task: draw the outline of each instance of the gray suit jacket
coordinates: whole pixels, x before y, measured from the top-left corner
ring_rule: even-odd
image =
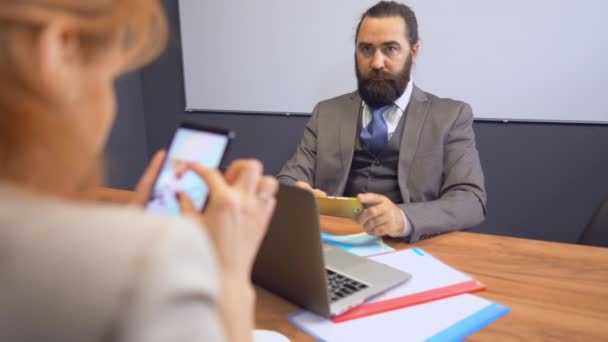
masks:
[[[408,241],[413,242],[445,232],[473,227],[482,222],[485,216],[486,195],[483,174],[475,141],[472,110],[468,104],[458,101],[440,98],[425,92],[414,86],[407,113],[401,144],[398,167],[398,181],[404,203],[398,205],[412,222],[412,231]],[[295,153],[279,173],[278,177],[282,182],[291,183],[299,180],[304,181],[332,195],[342,196],[350,170],[362,103],[357,91],[318,103],[305,129],[302,140]]]
[[[20,193],[0,184],[0,341],[46,341],[50,342],[115,341],[220,341],[224,339],[219,310],[219,284],[213,251],[205,234],[198,225],[187,219],[154,217],[138,210],[105,206],[64,203],[55,200],[25,199]]]

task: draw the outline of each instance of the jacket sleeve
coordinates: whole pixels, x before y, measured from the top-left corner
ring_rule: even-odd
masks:
[[[193,222],[181,219],[179,223],[171,226],[157,245],[150,249],[149,254],[144,260],[141,270],[134,275],[134,285],[124,311],[118,319],[122,322],[117,341],[141,341],[152,342],[159,341],[224,341],[225,337],[220,318],[219,293],[219,281],[212,247],[203,229]]]
[[[475,141],[475,135],[473,129],[473,118],[472,109],[468,104],[464,104],[461,108],[457,118],[449,131],[445,141],[443,159],[443,181],[438,199],[432,201],[415,203],[407,203],[399,205],[412,223],[412,231],[409,237],[409,242],[413,242],[446,232],[456,230],[466,229],[481,223],[485,217],[486,194],[483,173]]]
[[[305,128],[302,139],[291,159],[283,166],[277,177],[279,181],[290,184],[300,181],[304,181],[314,187],[315,181],[315,173],[317,158],[317,127],[319,111],[319,104],[317,104],[314,109],[310,119]]]

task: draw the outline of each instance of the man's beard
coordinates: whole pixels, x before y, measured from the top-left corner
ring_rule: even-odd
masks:
[[[372,108],[377,108],[392,104],[403,94],[410,80],[410,75],[412,64],[412,57],[409,55],[400,73],[396,75],[392,75],[384,71],[373,71],[365,77],[361,74],[357,65],[355,66],[358,83],[358,91],[363,101]],[[373,80],[378,77],[383,78],[380,80]]]

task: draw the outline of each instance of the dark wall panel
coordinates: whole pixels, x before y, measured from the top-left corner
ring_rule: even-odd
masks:
[[[484,169],[489,199],[487,220],[476,230],[504,235],[568,242],[575,242],[592,214],[595,208],[608,193],[608,126],[568,125],[483,123],[477,122],[475,126],[478,144]]]
[[[132,189],[135,185],[147,162],[147,143],[145,131],[143,103],[140,74],[136,72],[124,76],[116,82],[117,106],[117,113],[113,128],[106,147],[106,184],[111,187],[123,189]]]

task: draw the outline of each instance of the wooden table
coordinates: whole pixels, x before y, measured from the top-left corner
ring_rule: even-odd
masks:
[[[470,337],[467,341],[608,341],[608,249],[496,236],[464,232],[456,232],[438,236],[415,244],[452,266],[471,275],[486,285],[488,289],[476,294],[511,308],[511,312]],[[285,317],[299,308],[266,291],[258,288],[257,292],[256,323],[258,328],[276,330],[286,335],[293,341],[313,341],[313,339],[288,322]],[[350,223],[336,219],[322,218],[322,225],[329,226]],[[388,244],[398,250],[412,246],[395,240],[387,240]]]
[[[488,289],[477,294],[511,308],[511,312],[470,337],[469,341],[608,341],[608,248],[602,248],[495,236],[464,232],[453,232],[413,244],[424,249],[448,264],[471,275],[486,285]],[[258,328],[276,330],[286,335],[293,341],[313,341],[313,339],[285,320],[288,314],[299,310],[296,306],[262,289],[257,287],[256,324]],[[356,226],[348,220],[326,217],[322,217],[322,227],[331,232],[357,230]],[[127,202],[132,192],[109,189],[101,189],[98,193],[98,199],[113,202]],[[389,244],[398,250],[412,246],[395,240],[385,240]]]

